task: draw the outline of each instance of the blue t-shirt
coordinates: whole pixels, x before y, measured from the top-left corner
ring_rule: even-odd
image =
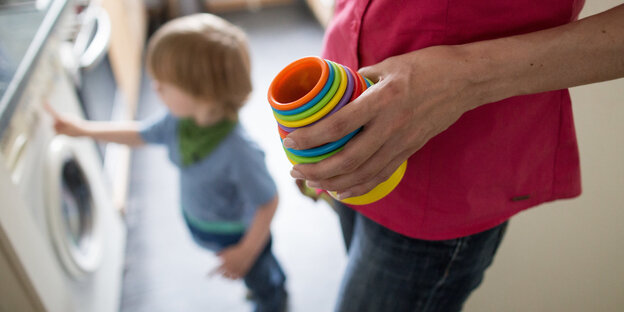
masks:
[[[264,160],[264,153],[260,148],[248,135],[240,123],[235,126],[231,133],[227,135],[211,153],[202,159],[188,166],[183,166],[179,149],[178,130],[179,119],[166,112],[143,122],[139,133],[146,143],[164,144],[168,148],[169,159],[178,167],[180,174],[180,197],[182,209],[187,221],[196,227],[204,226],[211,229],[217,228],[218,232],[236,232],[236,229],[243,230],[249,226],[258,207],[268,202],[275,196],[277,191],[276,186],[266,167]]]

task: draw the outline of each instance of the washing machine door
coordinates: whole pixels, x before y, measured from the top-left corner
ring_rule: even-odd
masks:
[[[57,136],[50,142],[46,170],[46,213],[51,238],[61,263],[72,277],[78,279],[85,278],[97,269],[100,263],[102,250],[101,228],[99,220],[97,202],[94,197],[93,184],[87,162],[84,154],[79,153],[76,140],[67,137]]]

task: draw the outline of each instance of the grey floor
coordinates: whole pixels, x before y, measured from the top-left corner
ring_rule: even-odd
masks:
[[[320,54],[323,30],[300,2],[291,6],[228,14],[222,16],[240,26],[248,33],[252,53],[254,92],[251,99],[241,112],[241,121],[265,151],[267,164],[278,186],[281,200],[272,228],[274,239],[274,250],[288,276],[287,286],[290,293],[290,312],[314,311],[319,312],[332,310],[346,260],[336,216],[325,203],[314,203],[300,195],[288,173],[291,167],[281,149],[275,123],[266,100],[266,91],[271,80],[284,65],[301,57]],[[207,278],[206,273],[218,263],[218,258],[194,245],[182,222],[178,207],[177,172],[167,159],[164,148],[150,146],[134,150],[132,161],[132,170],[127,222],[129,227],[121,311],[249,311],[252,305],[244,300],[245,289],[241,281],[229,281],[219,277]],[[163,107],[149,87],[149,79],[145,79],[138,115],[139,119],[146,117]]]

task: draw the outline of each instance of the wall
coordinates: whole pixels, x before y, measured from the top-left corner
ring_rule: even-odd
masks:
[[[579,87],[571,90],[580,151],[583,183],[583,194],[579,198],[551,203],[525,212],[513,218],[504,241],[492,267],[487,271],[484,283],[471,297],[465,307],[465,311],[529,311],[533,312],[546,311],[624,311],[624,266],[622,266],[624,233],[621,223],[624,218],[624,108],[624,78],[619,80]],[[582,15],[587,16],[621,4],[617,0],[587,1]]]

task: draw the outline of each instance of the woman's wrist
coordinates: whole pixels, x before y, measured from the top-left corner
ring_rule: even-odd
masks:
[[[458,71],[467,85],[465,89],[465,110],[467,111],[478,107],[482,105],[498,101],[516,95],[515,87],[507,73],[511,71],[509,62],[501,62],[497,54],[496,47],[492,47],[492,42],[477,42],[463,45],[453,46],[457,60],[461,65],[462,70]]]

